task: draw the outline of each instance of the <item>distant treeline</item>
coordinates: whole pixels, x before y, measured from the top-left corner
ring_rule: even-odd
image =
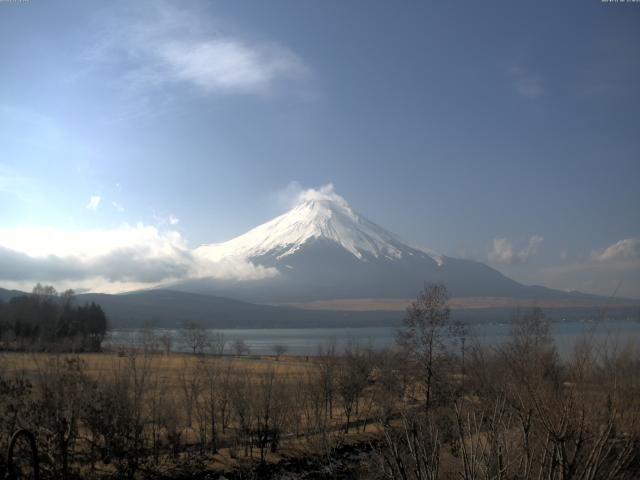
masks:
[[[7,349],[26,349],[47,350],[53,346],[76,351],[99,351],[107,330],[107,318],[101,306],[93,302],[83,305],[75,305],[74,291],[68,290],[60,294],[52,286],[43,286],[38,283],[33,289],[32,294],[15,297],[5,303],[0,300],[0,347]]]

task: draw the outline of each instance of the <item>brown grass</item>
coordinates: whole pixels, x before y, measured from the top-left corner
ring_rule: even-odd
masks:
[[[197,366],[206,359],[207,362],[214,362],[225,368],[229,367],[233,369],[234,374],[248,374],[255,377],[272,370],[288,379],[293,380],[317,368],[311,357],[281,356],[279,360],[274,356],[250,356],[244,357],[230,356],[216,357],[177,353],[165,354],[152,354],[145,357],[151,361],[147,372],[150,377],[159,377],[163,386],[171,388],[166,394],[174,393],[173,389],[178,389],[181,378],[185,371],[189,374],[195,371]],[[1,352],[0,356],[1,372],[10,376],[18,376],[34,380],[47,364],[56,357],[71,358],[79,358],[83,365],[83,373],[95,379],[104,378],[122,370],[127,363],[129,354],[119,354],[114,352],[67,354],[20,352]]]
[[[630,315],[638,306],[637,302],[626,304],[620,304],[614,303],[610,305],[605,304],[601,301],[595,301],[591,299],[563,299],[531,300],[507,297],[457,297],[449,299],[448,306],[453,309],[480,309],[503,308],[529,308],[533,306],[538,306],[542,308],[614,308],[629,308]],[[314,310],[367,311],[404,311],[416,299],[398,298],[381,299],[377,298],[350,298],[285,304],[293,307]]]

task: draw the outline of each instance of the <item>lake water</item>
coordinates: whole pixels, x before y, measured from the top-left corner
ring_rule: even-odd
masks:
[[[312,355],[318,352],[319,346],[334,343],[338,351],[342,351],[349,344],[355,342],[362,346],[381,348],[393,345],[397,327],[364,327],[360,328],[265,329],[224,329],[215,331],[223,334],[228,346],[226,352],[231,353],[231,343],[238,339],[244,340],[251,350],[251,354],[274,354],[273,346],[277,344],[286,346],[287,354],[300,355]],[[640,347],[640,322],[617,320],[604,322],[572,321],[551,323],[551,330],[556,346],[561,356],[569,356],[578,341],[588,335],[599,345],[622,348],[632,344],[636,349]],[[477,343],[484,346],[499,345],[508,339],[511,328],[510,324],[478,324],[470,327],[466,345]],[[114,330],[110,334],[106,344],[117,345],[139,345],[143,330],[129,329],[131,330]],[[172,351],[189,351],[178,330],[159,329],[154,332],[158,335],[169,333],[173,338]]]

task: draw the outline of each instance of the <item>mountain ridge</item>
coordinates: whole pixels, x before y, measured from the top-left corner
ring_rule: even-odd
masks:
[[[399,325],[404,313],[404,308],[393,305],[384,305],[379,309],[351,309],[339,304],[318,306],[314,309],[301,308],[297,306],[280,306],[253,304],[223,297],[163,289],[154,289],[119,294],[85,293],[76,295],[77,305],[95,302],[103,308],[107,315],[110,327],[115,329],[138,328],[148,326],[156,328],[178,328],[187,322],[195,322],[207,328],[314,328],[392,326]],[[505,322],[511,319],[515,310],[532,306],[531,301],[504,306],[452,304],[452,317],[467,322]],[[575,319],[603,319],[602,309],[587,305],[579,306],[557,306],[543,309],[550,320]],[[640,302],[633,304],[611,304],[605,310],[607,318],[625,318],[637,315],[637,308]],[[30,295],[25,292],[4,290],[0,287],[0,298],[5,294],[15,296]]]
[[[291,303],[362,297],[393,298],[412,297],[428,282],[445,283],[452,295],[458,297],[479,296],[525,298],[573,298],[577,295],[589,295],[562,292],[544,287],[522,285],[484,263],[440,255],[429,249],[412,247],[397,236],[354,211],[343,198],[331,190],[307,192],[289,211],[226,242],[202,245],[193,251],[196,256],[216,262],[228,258],[242,259],[274,273],[266,278],[244,281],[229,281],[209,278],[176,282],[170,288],[201,293],[213,293],[258,303]]]
[[[196,249],[195,253],[211,260],[218,260],[227,256],[254,258],[274,252],[279,260],[293,254],[308,242],[321,238],[333,241],[360,260],[366,260],[367,256],[378,258],[398,259],[404,255],[424,254],[430,256],[436,263],[440,263],[440,257],[431,252],[411,247],[403,243],[398,237],[353,211],[345,201],[340,198],[311,199],[300,203],[287,212],[246,232],[238,237],[222,243],[203,245]]]

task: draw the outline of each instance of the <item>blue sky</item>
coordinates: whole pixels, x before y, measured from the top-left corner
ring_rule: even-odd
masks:
[[[355,209],[410,242],[445,254],[484,261],[519,281],[610,295],[621,281],[619,294],[640,298],[640,4],[581,2],[224,2],[51,2],[0,2],[0,247],[26,261],[55,255],[58,260],[79,255],[86,260],[124,246],[153,243],[154,259],[165,261],[164,253],[230,238],[284,211],[295,190],[331,184]],[[1,284],[19,286],[34,279],[4,275]],[[88,239],[107,239],[96,251]]]

